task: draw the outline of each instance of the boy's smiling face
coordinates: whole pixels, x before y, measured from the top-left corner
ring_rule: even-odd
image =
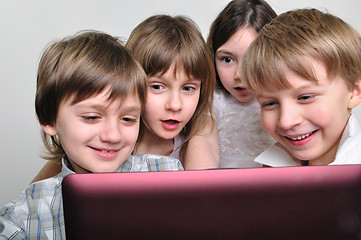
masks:
[[[72,102],[73,98],[67,99],[60,104],[56,121],[54,126],[47,125],[42,127],[47,134],[52,136],[57,135],[66,154],[74,169],[77,173],[96,172],[114,172],[130,155],[133,149],[139,133],[139,121],[141,110],[141,105],[137,96],[130,94],[122,100],[116,100],[112,101],[108,100],[108,94],[107,89],[99,94],[74,104]]]
[[[292,87],[288,89],[283,89],[276,91],[271,91],[264,89],[257,94],[257,99],[261,106],[263,126],[294,158],[301,160],[309,160],[309,165],[326,165],[330,163],[334,160],[338,145],[344,129],[350,116],[353,102],[351,99],[355,98],[355,91],[349,90],[344,79],[337,77],[333,79],[329,79],[324,65],[316,61],[311,59],[311,63],[319,83],[311,81],[305,79],[290,70],[286,70],[286,76]]]

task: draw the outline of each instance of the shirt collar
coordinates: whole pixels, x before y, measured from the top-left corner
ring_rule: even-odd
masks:
[[[66,156],[62,159],[62,176],[63,178],[68,175],[72,174],[76,174],[75,173],[72,167],[70,162]]]

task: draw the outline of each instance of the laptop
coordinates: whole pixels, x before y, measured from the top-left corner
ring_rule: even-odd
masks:
[[[310,240],[352,240],[361,239],[361,165],[341,165],[337,166],[317,166],[274,168],[201,170],[172,172],[101,173],[93,174],[76,174],[67,176],[62,184],[65,225],[67,239],[157,239],[186,240],[190,239],[205,240],[230,240],[234,239],[255,240],[265,239]]]

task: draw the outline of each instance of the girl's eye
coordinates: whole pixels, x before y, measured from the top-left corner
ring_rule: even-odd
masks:
[[[183,90],[188,92],[196,90],[195,89],[195,87],[191,86],[185,86],[184,85]]]
[[[222,59],[221,60],[226,63],[230,63],[234,61],[233,60],[231,57],[222,57]]]
[[[153,84],[152,83],[151,88],[155,90],[160,90],[164,88],[165,87],[159,84]]]
[[[152,87],[153,89],[157,89],[158,90],[163,88],[163,86],[159,84],[152,84]]]

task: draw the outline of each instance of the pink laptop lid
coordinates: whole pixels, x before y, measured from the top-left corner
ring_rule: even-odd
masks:
[[[235,239],[285,239],[289,240],[308,239],[328,239],[360,239],[361,223],[361,164],[340,166],[300,167],[244,169],[227,169],[169,172],[108,173],[100,174],[76,174],[67,176],[63,181],[62,187],[66,234],[67,239],[173,239],[205,239],[209,240],[216,239],[226,240]]]

